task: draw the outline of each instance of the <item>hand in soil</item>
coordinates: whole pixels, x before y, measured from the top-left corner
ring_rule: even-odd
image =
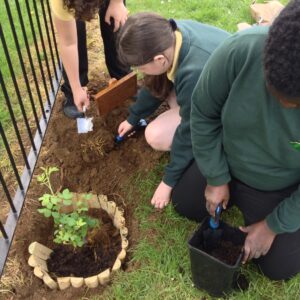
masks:
[[[270,248],[273,242],[276,235],[268,226],[265,220],[259,222],[246,227],[240,227],[240,230],[248,234],[247,235],[244,245],[244,252],[243,263],[245,263],[253,258],[258,258],[263,255],[266,255]]]
[[[215,212],[217,207],[221,202],[222,204],[223,209],[226,209],[229,198],[229,189],[228,184],[227,184],[219,186],[215,186],[207,185],[205,190],[206,206],[207,210],[211,216],[215,216]]]
[[[158,186],[152,198],[151,203],[154,207],[158,209],[162,209],[166,206],[167,206],[170,200],[172,188],[166,184],[162,181],[161,182]]]
[[[118,128],[118,132],[119,136],[123,136],[127,133],[126,132],[130,131],[133,127],[126,119],[124,122],[123,120],[122,124],[121,122]]]

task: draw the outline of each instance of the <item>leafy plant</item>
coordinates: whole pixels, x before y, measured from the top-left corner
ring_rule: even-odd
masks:
[[[43,173],[37,177],[38,182],[43,185],[47,186],[50,191],[50,194],[46,193],[38,199],[43,207],[37,210],[46,217],[52,217],[54,221],[54,225],[55,229],[54,234],[54,242],[60,244],[71,244],[74,248],[83,246],[85,242],[88,230],[99,226],[99,221],[87,215],[88,208],[87,201],[91,198],[91,194],[84,194],[81,199],[75,202],[75,206],[72,212],[68,213],[64,213],[62,209],[63,206],[69,206],[74,204],[73,199],[73,194],[68,189],[64,189],[61,193],[55,193],[51,184],[50,178],[52,173],[59,171],[58,167],[47,167],[42,169]]]

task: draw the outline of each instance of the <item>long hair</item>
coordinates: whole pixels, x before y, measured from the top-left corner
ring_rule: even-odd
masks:
[[[154,56],[161,54],[175,43],[174,26],[166,19],[154,13],[137,13],[137,14],[130,16],[120,31],[117,39],[118,55],[121,62],[126,65],[135,66],[141,66],[153,61]],[[145,75],[144,80],[145,85],[153,95],[162,100],[165,99],[170,92],[173,86],[173,84],[167,77],[166,73],[159,75]]]
[[[100,7],[103,3],[103,0],[63,0],[64,7],[67,8],[68,11],[73,12],[74,12],[75,19],[86,21],[89,21],[95,17]]]

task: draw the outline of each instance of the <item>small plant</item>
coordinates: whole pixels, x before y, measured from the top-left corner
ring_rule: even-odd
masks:
[[[52,173],[60,170],[56,167],[47,167],[45,168],[41,168],[44,172],[36,178],[42,185],[46,185],[50,191],[50,194],[46,193],[41,197],[39,199],[43,208],[37,210],[47,218],[53,217],[55,230],[54,233],[54,242],[60,244],[71,244],[74,248],[83,246],[86,240],[86,237],[89,229],[99,226],[99,221],[87,215],[88,207],[86,201],[90,199],[92,195],[90,194],[86,194],[78,201],[76,201],[76,206],[71,213],[62,213],[62,207],[72,205],[73,194],[68,189],[64,189],[61,193],[54,193],[50,178]]]

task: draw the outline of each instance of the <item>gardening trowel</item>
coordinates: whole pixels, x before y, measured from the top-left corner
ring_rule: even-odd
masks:
[[[93,119],[92,117],[88,118],[85,113],[86,112],[86,108],[84,105],[83,108],[84,117],[78,118],[77,119],[77,125],[78,133],[86,133],[92,131],[93,131],[93,126],[92,119]]]
[[[136,132],[144,130],[148,124],[146,120],[142,119],[139,120],[139,121],[130,131],[126,132],[124,136],[120,136],[120,135],[115,136],[115,143],[118,144],[119,144],[124,141],[127,137]]]
[[[219,204],[216,209],[215,212],[215,217],[211,216],[209,220],[207,228],[203,231],[204,244],[203,242],[203,244],[206,249],[204,250],[211,250],[217,248],[219,244],[223,229],[222,230],[222,226],[220,226],[220,217],[222,210],[222,206],[223,205]]]
[[[216,209],[215,212],[215,217],[211,216],[209,222],[209,226],[213,229],[218,229],[220,224],[220,216],[222,209],[222,208],[221,204],[219,204]]]

